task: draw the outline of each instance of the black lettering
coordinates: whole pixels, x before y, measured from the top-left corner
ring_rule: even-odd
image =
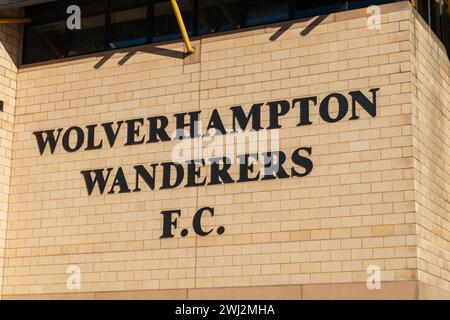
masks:
[[[102,147],[103,142],[102,140],[98,143],[100,144],[95,145],[95,129],[97,126],[97,124],[93,124],[95,125],[89,125],[85,127],[88,129],[87,138],[87,148],[86,146],[85,150],[94,150],[101,149]]]
[[[207,185],[211,185],[234,183],[234,181],[229,174],[228,171],[231,166],[231,161],[228,157],[225,157],[221,158],[212,158],[210,159],[211,163],[211,179],[209,184]],[[223,162],[223,167],[221,168],[220,169],[219,162]]]
[[[168,121],[167,117],[163,116],[157,116],[153,117],[149,117],[147,120],[149,121],[149,139],[146,143],[155,143],[161,141],[169,141],[171,140],[166,131],[166,129],[168,125]],[[159,121],[160,125],[158,123]]]
[[[193,112],[176,114],[174,116],[176,119],[176,138],[174,139],[178,139],[181,140],[185,138],[194,138],[199,136],[198,131],[198,127],[197,129],[199,119],[199,115],[202,111],[195,111],[197,112]],[[184,130],[187,126],[189,128],[190,136],[185,136],[184,134]],[[185,115],[189,115],[190,119],[188,123],[185,123]]]
[[[80,149],[84,142],[84,134],[83,130],[79,127],[73,126],[75,127],[71,127],[64,133],[62,141],[63,148],[68,152],[72,153],[77,151]],[[70,136],[72,131],[75,131],[76,135],[76,143],[73,149],[70,145]]]
[[[209,207],[205,207],[200,209],[195,213],[193,220],[193,228],[196,234],[200,236],[206,236],[210,234],[213,230],[214,229],[210,229],[209,231],[204,231],[202,228],[202,219],[203,213],[207,212],[211,213],[210,214],[212,218],[214,215],[214,209]]]
[[[372,93],[372,102],[360,91],[353,91],[349,93],[351,95],[352,99],[352,117],[349,119],[352,120],[359,119],[359,117],[356,113],[356,105],[357,103],[363,107],[363,109],[373,117],[377,116],[376,115],[376,97],[377,99],[376,94],[378,90],[379,92],[379,88],[375,88],[368,91]]]
[[[170,189],[175,188],[180,185],[183,180],[184,176],[184,170],[182,165],[177,163],[169,162],[165,163],[160,164],[163,168],[163,181],[162,185],[160,189]],[[173,184],[171,182],[171,176],[172,168],[175,168],[176,171],[176,175],[175,180]]]
[[[297,165],[305,169],[305,173],[300,173],[293,168],[291,170],[291,176],[294,177],[301,177],[309,175],[310,173],[313,169],[313,163],[310,158],[304,157],[299,153],[302,151],[306,151],[310,157],[311,153],[312,155],[312,148],[310,147],[305,147],[303,148],[297,148],[292,155],[292,162]]]
[[[89,197],[91,195],[96,184],[98,184],[98,186],[100,194],[103,194],[108,180],[111,172],[114,169],[110,168],[106,168],[107,173],[106,178],[103,174],[104,169],[81,171],[82,176],[83,175],[85,183],[88,193]],[[91,175],[92,171],[95,175],[95,177],[93,180]]]
[[[279,100],[281,101],[268,102],[267,104],[269,107],[269,116],[270,126],[266,129],[274,129],[281,128],[281,126],[279,123],[279,117],[284,115],[288,113],[290,108],[290,105],[288,101],[284,100]],[[279,107],[281,107],[281,111],[280,109]]]
[[[221,119],[220,115],[217,110],[218,109],[214,109],[211,115],[210,120],[207,127],[206,132],[204,135],[205,136],[209,136],[209,130],[212,129],[216,129],[216,131],[218,131],[223,135],[227,134],[223,123]]]
[[[61,133],[63,129],[61,128],[57,130],[58,133],[56,137],[56,139],[54,135],[55,130],[50,130],[34,132],[32,133],[35,135],[39,150],[41,155],[43,154],[48,143],[50,150],[51,154],[55,153],[54,152]],[[45,133],[46,134],[46,138],[44,140],[43,134]]]
[[[124,175],[123,170],[121,167],[119,167],[111,188],[109,192],[107,193],[112,194],[116,193],[115,192],[114,190],[116,186],[119,186],[120,190],[119,193],[127,193],[131,192],[131,191],[128,186],[126,179]]]
[[[290,177],[286,172],[283,167],[283,165],[286,160],[286,157],[283,151],[276,152],[268,152],[262,153],[264,160],[264,176],[261,180],[269,180],[278,178],[281,179]]]
[[[260,175],[259,171],[258,174],[254,177],[249,177],[249,173],[253,173],[254,171],[254,164],[249,164],[249,158],[251,157],[257,160],[258,160],[258,154],[254,153],[252,154],[247,154],[238,156],[238,158],[240,166],[239,175],[240,173],[239,180],[236,181],[238,182],[242,182],[255,181],[259,180]]]
[[[173,238],[174,236],[172,233],[172,226],[177,229],[177,224],[178,218],[172,219],[172,215],[175,214],[179,217],[181,216],[181,210],[169,210],[167,211],[163,211],[162,210],[161,215],[163,215],[163,233],[160,237],[160,239],[167,238]]]
[[[112,127],[112,125],[115,123],[111,122],[101,124],[104,129],[106,135],[109,143],[109,146],[112,148],[114,145],[118,135],[120,129],[124,121],[118,121],[117,124],[117,128],[115,132]]]
[[[308,97],[296,99],[295,98],[292,102],[292,108],[294,108],[298,101],[300,109],[300,120],[297,126],[308,125],[313,124],[310,120],[310,111],[309,113],[310,107],[310,102],[312,102],[315,106],[317,103],[317,97],[313,96],[315,97]]]
[[[136,137],[139,137],[140,126],[142,126],[144,122],[144,118],[138,118],[140,119],[136,119],[128,120],[126,121],[127,127],[127,141],[125,145],[126,146],[142,144],[144,141],[144,137],[136,142]],[[137,128],[136,124],[138,124]]]
[[[321,118],[325,121],[329,123],[334,123],[339,121],[343,119],[347,113],[348,109],[348,102],[346,98],[341,94],[337,93],[333,93],[325,97],[320,104],[320,108],[319,110]],[[337,99],[338,105],[338,114],[335,118],[331,118],[330,114],[329,113],[329,108],[330,100],[333,98]]]
[[[251,119],[252,121],[252,129],[256,131],[263,129],[261,126],[261,108],[263,104],[262,103],[258,104],[254,104],[248,114],[246,116],[242,106],[231,107],[230,110],[232,110],[233,118],[233,131],[235,132],[237,131],[236,126],[236,122],[238,123],[241,131],[245,131]]]
[[[140,192],[141,190],[139,187],[139,177],[143,178],[143,179],[147,185],[152,190],[154,190],[155,186],[155,173],[157,165],[158,164],[153,164],[150,166],[154,169],[153,170],[152,176],[143,165],[140,165],[134,166],[134,168],[136,172],[136,179],[135,188],[132,192]]]
[[[184,187],[204,186],[206,183],[206,176],[201,182],[197,182],[197,178],[201,178],[201,167],[197,167],[197,164],[201,164],[202,168],[203,167],[205,166],[205,162],[202,158],[202,160],[194,160],[190,161],[187,165],[187,183]]]

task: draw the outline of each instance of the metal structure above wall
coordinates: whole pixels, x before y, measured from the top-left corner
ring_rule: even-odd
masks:
[[[0,24],[20,24],[31,23],[31,19],[29,18],[0,18]]]
[[[0,8],[24,7],[26,17],[32,19],[32,23],[26,26],[24,48],[24,63],[30,63],[80,55],[153,43],[157,43],[183,39],[190,54],[194,51],[188,37],[229,31],[277,22],[330,14],[335,12],[360,8],[391,2],[399,2],[395,0],[336,0],[311,2],[291,0],[262,1],[242,0],[185,0],[171,1],[149,0],[124,1],[114,0],[60,0],[56,1],[42,0],[7,0],[0,3]],[[448,48],[450,47],[450,14],[447,0],[434,1],[422,0],[411,0],[412,4]],[[84,26],[79,30],[70,30],[66,29],[67,9],[71,5],[79,5]],[[175,9],[174,5],[180,9]]]
[[[0,9],[4,9],[17,8],[23,7],[40,4],[55,1],[57,0],[0,0]]]

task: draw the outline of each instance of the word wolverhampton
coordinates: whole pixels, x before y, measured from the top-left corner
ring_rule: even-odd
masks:
[[[292,101],[282,100],[253,104],[247,113],[242,106],[230,107],[226,119],[231,118],[232,129],[226,130],[222,116],[217,109],[212,110],[206,119],[201,118],[201,111],[173,114],[173,123],[164,115],[88,125],[83,128],[79,126],[73,126],[67,129],[62,128],[33,132],[41,155],[48,150],[52,154],[56,151],[70,153],[102,149],[108,144],[110,148],[117,146],[130,146],[151,143],[216,136],[222,136],[250,131],[272,130],[283,128],[279,121],[294,109],[298,110],[298,126],[312,125],[310,114],[311,108],[317,108],[321,120],[327,123],[334,123],[344,119],[359,120],[358,105],[372,117],[376,117],[378,88],[369,89],[370,98],[360,91],[353,91],[346,95],[339,93],[329,94],[319,101],[317,96],[313,96],[293,99]],[[89,196],[93,193],[97,185],[99,194],[107,194],[137,192],[141,191],[141,180],[152,190],[159,189],[171,189],[180,186],[189,187],[306,176],[313,170],[313,164],[309,157],[312,153],[312,147],[302,147],[289,154],[289,159],[283,151],[250,153],[238,155],[238,162],[225,156],[216,156],[210,159],[193,159],[184,163],[168,162],[156,164],[134,166],[134,186],[130,188],[130,184],[121,166],[117,169],[109,168],[81,171]],[[206,129],[201,132],[199,123],[207,123]],[[168,128],[174,127],[175,134],[169,136]],[[261,170],[255,169],[255,162],[261,162]],[[238,169],[231,169],[231,163],[238,163]],[[209,173],[203,173],[209,167]]]

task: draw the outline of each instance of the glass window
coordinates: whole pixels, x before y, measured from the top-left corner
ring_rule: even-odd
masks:
[[[32,18],[32,23],[26,25],[24,36],[24,44],[23,63],[31,63],[45,60],[49,60],[61,58],[66,55],[65,27],[66,11],[65,3],[61,1],[26,8],[26,16]]]
[[[181,38],[181,36],[177,22],[170,1],[155,0],[153,10],[153,42],[159,42],[168,41]],[[181,1],[177,1],[187,30],[189,35],[193,36],[193,10],[194,0],[183,0]]]
[[[29,63],[139,45],[147,43],[169,41],[182,38],[170,1],[166,0],[59,0],[25,7],[25,15],[33,20],[25,26],[23,61]],[[392,0],[238,0],[177,0],[188,32],[190,36],[220,32],[297,18],[305,18],[343,10],[348,10],[392,2]],[[416,8],[426,22],[430,21],[431,27],[442,40],[446,46],[450,48],[450,25],[449,0],[432,0],[428,8],[428,0],[415,0]],[[73,3],[81,8],[81,30],[66,29],[67,7]]]
[[[246,25],[251,26],[280,21],[289,19],[289,1],[287,0],[282,1],[264,0],[248,0],[248,8]]]
[[[24,63],[31,63],[45,60],[49,60],[61,58],[65,56],[65,21],[61,21],[37,26],[28,27],[25,33],[24,44],[24,58],[23,56]]]
[[[72,56],[105,50],[105,28],[106,16],[105,14],[107,5],[107,1],[103,0],[102,1],[88,0],[77,2],[77,4],[81,10],[81,29],[77,30],[68,30],[69,38],[69,45],[68,56]]]
[[[145,44],[147,41],[149,30],[147,21],[148,9],[148,0],[131,0],[127,1],[121,0],[111,0],[110,8],[111,10],[110,18],[109,37],[108,41],[109,47],[113,49]]]
[[[444,38],[443,40],[445,44],[447,49],[447,52],[450,56],[450,15],[449,0],[445,0],[444,2],[443,9],[443,32]]]
[[[417,0],[416,3],[416,8],[419,13],[427,23],[428,21],[428,7],[427,0]]]
[[[345,10],[347,1],[337,0],[318,0],[312,1],[296,0],[296,7],[295,18],[301,18],[315,16],[338,11]]]
[[[431,27],[434,32],[439,36],[441,36],[441,9],[441,3],[439,0],[435,0],[430,2],[431,21]]]
[[[226,31],[232,30],[240,28],[241,14],[241,1],[237,0],[206,0],[204,1],[200,1],[200,7],[198,19],[199,19],[199,34],[203,34]]]
[[[368,7],[372,5],[380,5],[388,3],[393,2],[392,0],[351,0],[349,1],[348,2],[348,9],[350,10],[360,8]]]

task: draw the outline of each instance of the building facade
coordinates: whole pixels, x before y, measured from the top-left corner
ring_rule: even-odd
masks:
[[[140,31],[135,29],[131,48],[118,33],[107,39],[86,45],[87,33],[78,41],[74,35],[40,36],[37,25],[0,24],[0,99],[3,103],[0,134],[0,290],[2,299],[47,298],[246,299],[393,299],[450,298],[450,78],[450,65],[444,38],[432,29],[409,1],[380,4],[371,11],[366,7],[305,17],[289,15],[292,20],[251,25],[251,9],[246,14],[247,24],[215,34],[201,34],[208,18],[192,11],[192,40],[196,52],[187,56],[183,41],[170,41],[171,26],[158,33],[151,25],[153,43],[139,43]],[[226,140],[238,129],[253,129],[257,142],[266,137],[276,149],[237,152],[242,142]],[[3,17],[25,17],[39,6],[23,9],[12,6],[0,12]],[[200,154],[188,154],[179,164],[174,157],[191,148],[195,140]],[[207,161],[214,157],[232,159],[230,164]],[[195,135],[193,121],[199,120],[201,139]],[[267,161],[252,167],[248,159]],[[97,26],[93,18],[86,26]],[[185,160],[201,160],[196,165]]]

